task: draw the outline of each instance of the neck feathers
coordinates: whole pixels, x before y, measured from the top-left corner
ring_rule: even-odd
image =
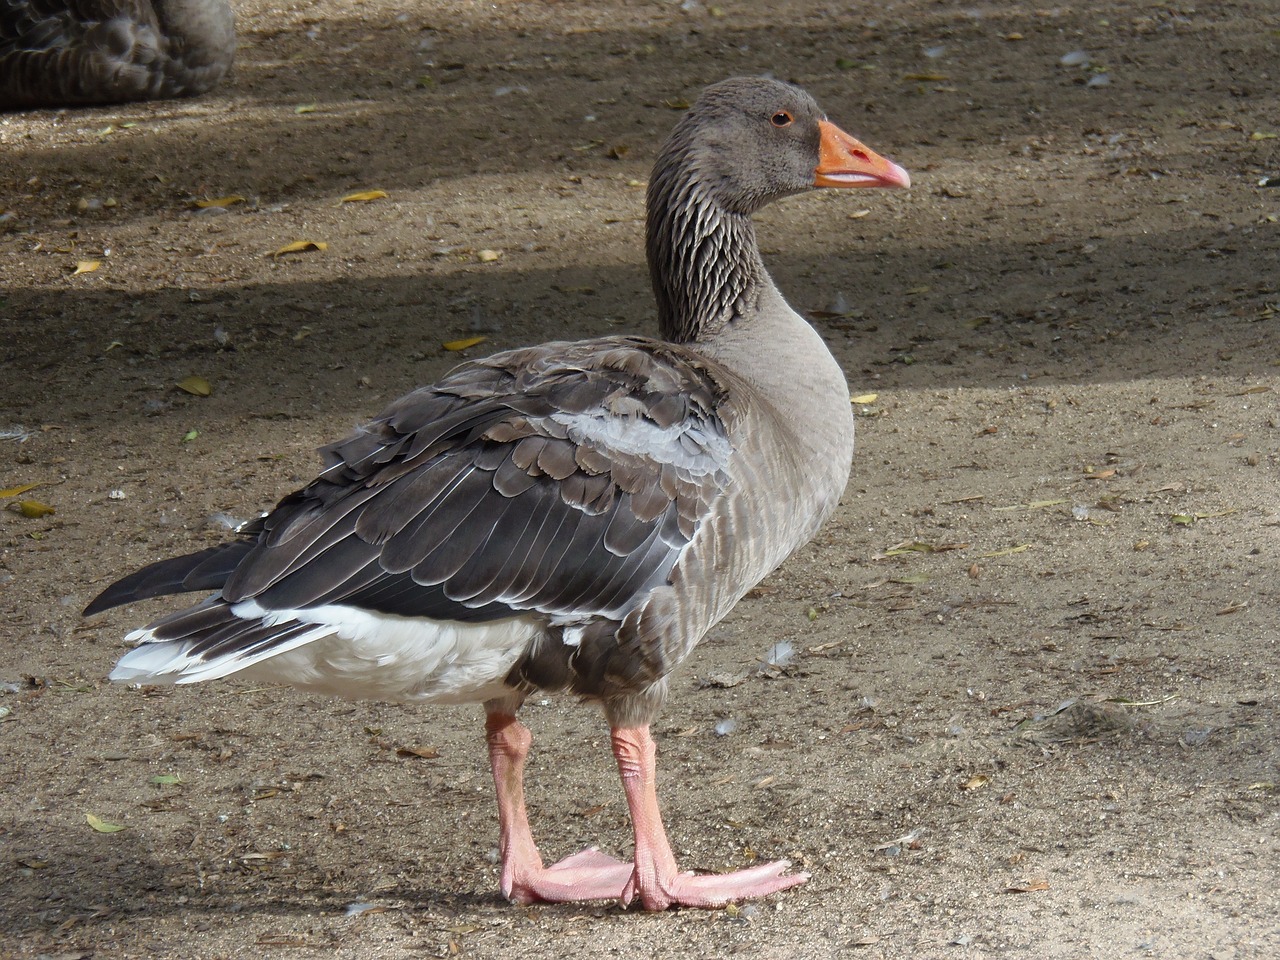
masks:
[[[705,340],[715,336],[728,324],[752,313],[763,290],[772,286],[759,254],[753,223],[747,214],[728,210],[715,198],[712,185],[690,151],[675,149],[660,157],[647,191],[647,253],[651,280],[657,302],[661,336],[668,341],[682,343]]]

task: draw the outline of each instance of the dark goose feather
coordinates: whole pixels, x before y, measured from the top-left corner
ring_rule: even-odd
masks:
[[[191,96],[206,92],[223,79],[233,63],[236,44],[233,13],[228,0],[0,0],[0,110],[100,104]]]

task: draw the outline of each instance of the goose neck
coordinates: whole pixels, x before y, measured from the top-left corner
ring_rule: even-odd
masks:
[[[754,315],[764,294],[774,288],[761,259],[750,214],[727,209],[714,195],[692,164],[658,165],[648,190],[647,252],[651,281],[657,302],[660,331],[665,340],[682,343],[710,340],[726,328]]]

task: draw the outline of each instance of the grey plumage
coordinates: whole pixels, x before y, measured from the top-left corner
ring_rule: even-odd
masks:
[[[228,0],[0,0],[0,110],[98,104],[199,95],[214,87],[231,68],[235,51],[234,17]]]

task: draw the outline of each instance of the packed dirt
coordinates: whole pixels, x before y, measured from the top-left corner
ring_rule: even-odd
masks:
[[[41,486],[5,498],[0,522],[0,957],[465,957],[1272,958],[1280,955],[1280,188],[1280,15],[1273,3],[1032,5],[925,2],[526,2],[238,2],[241,47],[233,80],[202,100],[0,116],[0,487]],[[647,167],[681,104],[719,77],[766,72],[805,85],[838,123],[912,171],[910,192],[821,193],[780,202],[758,218],[767,260],[780,286],[825,335],[848,373],[860,430],[853,480],[835,521],[716,628],[676,677],[658,734],[662,801],[683,866],[715,872],[783,856],[814,875],[802,888],[735,909],[644,915],[608,904],[520,907],[497,894],[496,825],[479,709],[347,703],[228,681],[197,688],[117,688],[104,681],[127,632],[178,601],[154,601],[83,621],[78,611],[109,580],[154,558],[200,549],[311,477],[317,447],[465,357],[546,339],[653,330],[640,222]],[[601,717],[566,697],[526,706],[536,743],[528,784],[535,832],[553,859],[591,843],[628,856],[628,821]],[[271,256],[298,240],[326,247]],[[463,353],[442,344],[485,336]]]

